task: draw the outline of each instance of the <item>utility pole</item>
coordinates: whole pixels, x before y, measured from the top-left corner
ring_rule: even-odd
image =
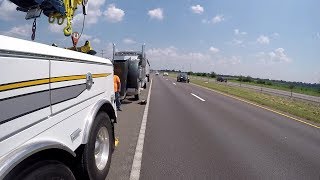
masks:
[[[112,59],[112,63],[115,63],[113,62],[114,60],[115,54],[116,46],[114,42],[112,45],[113,46],[113,50]]]
[[[105,54],[103,49],[102,51],[101,49],[101,55],[102,59],[104,55]]]

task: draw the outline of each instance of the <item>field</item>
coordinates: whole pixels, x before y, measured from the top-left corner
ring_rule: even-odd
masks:
[[[275,83],[274,83],[271,85],[263,84],[259,84],[255,81],[253,82],[241,82],[241,83],[251,85],[263,87],[276,89],[281,90],[287,91],[290,92],[291,90],[288,85],[281,84]],[[292,92],[297,93],[309,95],[314,96],[320,96],[320,91],[316,89],[312,88],[302,87],[297,86],[292,89]],[[241,81],[233,80],[228,80],[231,82],[240,83],[240,82]]]

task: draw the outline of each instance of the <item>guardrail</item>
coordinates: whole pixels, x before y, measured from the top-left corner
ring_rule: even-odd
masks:
[[[210,78],[206,78],[202,77],[191,76],[192,79],[202,80],[215,83],[229,85],[227,86],[241,87],[257,91],[258,92],[271,94],[280,96],[293,98],[306,101],[317,103],[320,103],[320,97],[307,95],[303,94],[297,93],[281,90],[263,87],[261,86],[257,86],[240,83],[230,82],[224,83],[226,82],[218,82],[214,79]]]

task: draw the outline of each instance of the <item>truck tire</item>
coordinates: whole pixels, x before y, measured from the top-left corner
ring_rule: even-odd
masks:
[[[111,162],[111,158],[112,152],[114,148],[114,140],[112,126],[110,119],[107,113],[103,112],[99,112],[94,121],[90,133],[88,141],[84,148],[81,161],[82,169],[84,173],[85,179],[104,180],[109,172]]]
[[[20,167],[23,168],[28,167],[25,169],[20,170],[22,171],[16,171],[20,173],[16,174],[11,174],[14,176],[4,178],[6,179],[15,180],[35,180],[33,179],[49,180],[54,179],[75,180],[75,178],[72,172],[67,166],[62,163],[58,161],[50,160],[44,160],[38,162],[34,164],[29,164],[28,166]]]

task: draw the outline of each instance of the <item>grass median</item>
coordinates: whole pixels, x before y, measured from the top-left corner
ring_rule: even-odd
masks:
[[[284,85],[274,84],[275,85],[259,84],[255,82],[240,82],[243,84],[251,85],[254,86],[267,88],[281,90],[289,92],[291,92],[291,90],[288,86]],[[292,89],[292,92],[302,94],[313,96],[320,96],[320,92],[319,91],[315,89],[299,87],[296,87]],[[239,81],[237,80],[228,80],[229,82],[240,83]]]

